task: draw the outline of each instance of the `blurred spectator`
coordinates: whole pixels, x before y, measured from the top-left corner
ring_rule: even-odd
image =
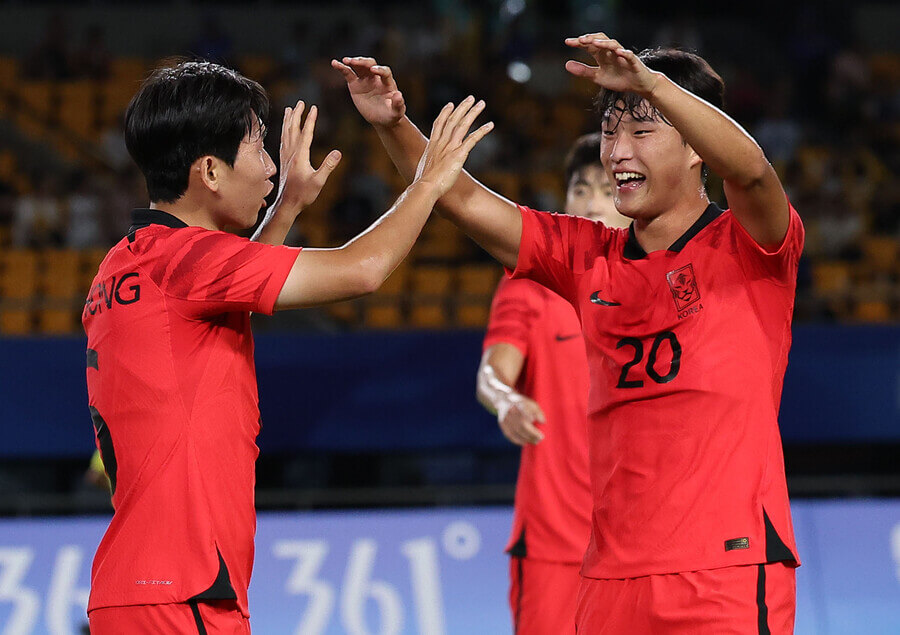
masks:
[[[38,44],[28,55],[23,67],[26,77],[33,79],[43,79],[60,80],[69,78],[71,74],[71,62],[68,44],[68,35],[62,15],[55,13],[48,18],[43,38]]]
[[[37,180],[37,191],[20,196],[14,205],[13,214],[12,242],[14,246],[35,248],[61,245],[63,230],[62,208],[58,178],[48,175],[43,175]]]
[[[95,24],[88,27],[85,32],[84,41],[81,47],[75,54],[73,58],[73,72],[77,76],[95,80],[103,80],[109,77],[112,57],[106,44],[104,29],[99,25]]]
[[[96,190],[95,183],[83,172],[78,172],[72,177],[69,189],[70,193],[66,202],[67,213],[66,246],[75,249],[82,249],[102,246],[106,244],[103,219],[101,217],[101,200]]]
[[[764,107],[765,113],[754,131],[754,136],[773,165],[786,164],[794,158],[797,147],[801,140],[801,127],[797,121],[790,116],[791,96],[791,80],[781,76],[769,92],[769,97],[765,102]]]

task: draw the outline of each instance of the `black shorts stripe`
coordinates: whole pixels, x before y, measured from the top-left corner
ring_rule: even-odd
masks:
[[[108,427],[97,409],[89,405],[89,409],[98,441],[101,458],[103,462],[105,470],[110,482],[110,488],[111,494],[115,494],[117,479],[117,464],[112,437]]]
[[[195,600],[189,600],[188,603],[191,609],[198,631],[199,635],[208,635],[199,610],[198,602]]]
[[[765,602],[766,577],[764,564],[758,564],[758,571],[757,594],[758,622],[758,631],[759,635],[771,635],[768,625],[768,609]]]

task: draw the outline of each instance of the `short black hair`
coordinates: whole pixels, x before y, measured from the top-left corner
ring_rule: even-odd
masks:
[[[571,181],[573,176],[586,166],[594,164],[601,164],[601,146],[602,136],[599,132],[580,136],[575,142],[569,151],[565,160],[565,181],[567,188]]]
[[[642,50],[637,57],[651,70],[660,72],[677,85],[720,109],[724,106],[724,81],[705,59],[694,53],[673,48],[655,48]],[[615,118],[614,129],[625,114],[629,114],[637,121],[660,120],[671,125],[658,110],[637,94],[614,91],[602,88],[596,98],[595,105],[604,124]],[[704,162],[701,171],[701,181],[705,185],[709,170]]]
[[[637,56],[650,70],[660,72],[677,85],[721,109],[724,102],[724,83],[722,79],[704,59],[698,55],[690,52],[672,48],[655,48],[642,50]],[[595,101],[596,108],[605,123],[615,116],[617,121],[625,114],[629,114],[636,120],[666,119],[638,94],[613,91],[602,87]]]
[[[181,197],[188,188],[190,166],[201,156],[213,155],[233,167],[241,141],[252,131],[254,121],[258,118],[262,135],[269,116],[269,99],[264,89],[256,82],[233,70],[211,62],[175,60],[165,66],[157,69],[146,79],[128,106],[125,116],[125,141],[129,152],[145,177],[150,202],[171,202]]]

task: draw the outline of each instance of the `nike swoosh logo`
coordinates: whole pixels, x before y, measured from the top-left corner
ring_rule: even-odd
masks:
[[[603,306],[621,306],[621,304],[617,302],[612,301],[604,300],[599,297],[600,291],[598,290],[593,293],[590,297],[590,301],[595,304]]]
[[[555,338],[557,342],[561,342],[565,341],[570,340],[579,336],[580,334],[576,333],[578,334],[567,335],[563,335],[557,334]]]

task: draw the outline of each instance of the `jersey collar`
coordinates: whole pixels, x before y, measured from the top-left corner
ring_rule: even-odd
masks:
[[[172,228],[181,228],[188,227],[188,225],[176,217],[166,212],[156,209],[133,209],[131,217],[131,225],[127,234],[129,242],[133,242],[136,231],[152,224],[157,224]]]
[[[703,213],[688,230],[671,245],[667,250],[671,252],[680,252],[692,238],[724,212],[715,203],[710,203]],[[647,254],[638,242],[635,236],[634,227],[634,222],[629,228],[629,235],[623,251],[624,258],[631,260],[639,260],[647,257]]]

